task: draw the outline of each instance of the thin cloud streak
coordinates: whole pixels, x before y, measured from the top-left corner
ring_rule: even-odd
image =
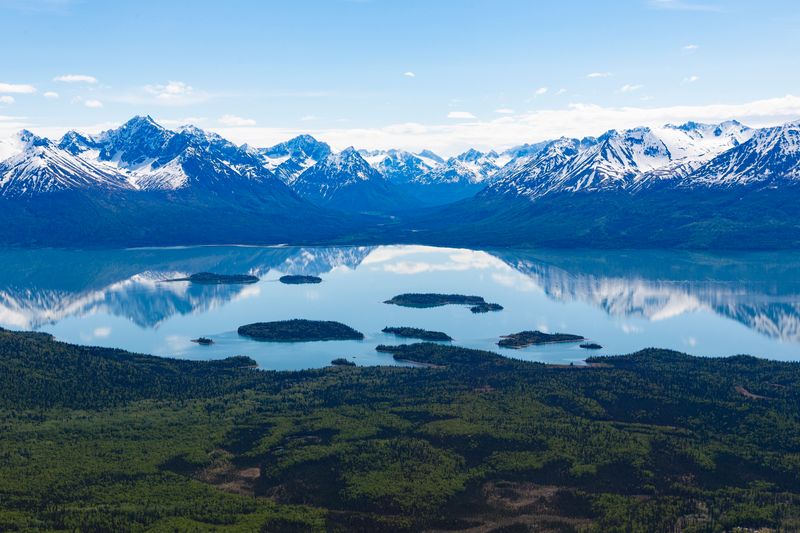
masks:
[[[486,121],[474,119],[468,122],[430,125],[415,123],[394,124],[375,128],[323,128],[309,129],[287,128],[222,128],[217,132],[235,142],[259,146],[270,146],[302,133],[309,133],[339,149],[352,145],[360,148],[373,149],[399,148],[414,151],[429,148],[444,156],[453,155],[472,147],[483,150],[506,148],[528,142],[536,142],[565,136],[574,137],[595,136],[611,129],[623,129],[641,126],[659,126],[669,123],[682,123],[690,120],[713,123],[736,119],[754,127],[776,125],[800,118],[800,96],[787,95],[781,97],[736,104],[725,104],[642,107],[633,106],[611,107],[582,103],[572,103],[563,108],[545,109],[517,115],[507,115]]]

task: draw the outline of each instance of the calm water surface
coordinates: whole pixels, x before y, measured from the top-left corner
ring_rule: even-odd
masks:
[[[190,359],[210,359],[242,354],[253,357],[265,369],[296,369],[325,366],[335,357],[349,357],[359,364],[395,364],[391,356],[374,352],[376,344],[404,342],[380,332],[386,326],[412,326],[448,332],[456,345],[496,351],[510,357],[556,363],[580,362],[588,353],[573,343],[504,351],[495,346],[499,336],[528,329],[579,334],[604,346],[599,354],[623,354],[654,345],[708,357],[745,353],[778,360],[800,360],[800,253],[718,255],[681,252],[626,252],[483,251],[412,246],[373,247],[303,248],[215,247],[104,251],[0,250],[0,326],[10,329],[31,329],[50,332],[59,340]],[[247,323],[293,318],[338,320],[366,334],[363,341],[303,343],[264,343],[238,337],[236,328]],[[403,292],[443,292],[480,295],[505,307],[502,312],[474,315],[465,307],[451,306],[429,309],[406,309],[381,302]],[[262,280],[254,285],[204,286],[159,281],[203,271],[256,274]],[[283,285],[276,279],[287,273],[320,275],[324,281],[317,285]],[[200,346],[189,341],[201,335],[215,339],[213,346]]]

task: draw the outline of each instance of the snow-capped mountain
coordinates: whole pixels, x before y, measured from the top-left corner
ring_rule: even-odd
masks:
[[[503,151],[499,155],[496,161],[497,166],[502,168],[519,163],[519,162],[526,161],[540,153],[551,141],[543,141],[536,143],[528,144],[528,143],[513,147]]]
[[[0,195],[8,198],[29,196],[60,191],[84,189],[126,189],[131,187],[124,177],[114,172],[92,164],[84,159],[58,147],[48,140],[37,136],[24,129],[7,146],[13,147],[15,151],[8,150],[12,155],[0,163]]]
[[[284,183],[291,186],[300,174],[331,154],[331,148],[327,143],[321,142],[310,135],[305,134],[268,148],[252,149],[252,151],[260,156],[265,166],[276,174]]]
[[[413,153],[400,150],[360,151],[350,148],[335,154],[328,145],[305,134],[266,149],[237,145],[215,134],[189,125],[171,131],[147,116],[137,116],[119,127],[93,136],[71,131],[55,142],[25,131],[0,143],[0,243],[23,244],[34,242],[53,245],[98,242],[130,245],[244,241],[279,243],[360,232],[365,219],[344,213],[395,215],[401,224],[382,225],[373,233],[397,231],[402,238],[438,239],[447,223],[453,236],[476,245],[487,239],[512,243],[601,242],[611,247],[624,235],[627,242],[667,243],[671,247],[689,239],[698,246],[730,246],[743,241],[757,219],[764,246],[786,246],[800,241],[792,209],[800,191],[800,122],[755,131],[735,121],[712,124],[690,123],[609,131],[597,138],[568,139],[520,145],[501,152],[470,150],[445,160],[429,150]],[[731,223],[695,224],[711,217],[729,217]],[[759,195],[741,195],[736,187],[758,188]],[[765,210],[780,213],[769,220],[760,215]],[[453,204],[449,210],[418,209]],[[532,232],[533,226],[551,231]],[[662,220],[652,220],[656,210]],[[553,202],[537,202],[545,196]]]
[[[125,176],[131,185],[140,190],[175,190],[198,186],[224,189],[238,183],[274,181],[274,176],[262,164],[258,157],[215,134],[207,132],[192,126],[185,126],[176,132],[164,128],[156,123],[149,117],[135,117],[116,130],[106,131],[93,140],[98,149],[97,154],[91,149],[80,155],[89,158],[95,158],[100,164],[117,171]]]
[[[534,198],[544,195],[552,185],[552,176],[560,172],[583,151],[597,143],[594,139],[583,141],[563,137],[549,143],[534,156],[502,172],[490,187],[484,193],[488,195],[502,195],[507,194]]]
[[[641,127],[622,131],[610,130],[598,138],[570,139],[559,139],[548,144],[533,157],[510,167],[496,177],[489,193],[515,194],[534,199],[553,193],[564,193],[610,191],[639,191],[655,185],[675,184],[716,156],[747,141],[753,135],[752,130],[735,121],[714,125],[689,122],[680,126],[668,125],[658,128]]]
[[[422,184],[432,184],[455,183],[476,185],[484,182],[496,173],[499,168],[497,163],[498,155],[494,150],[486,153],[472,149],[449,159],[443,164],[422,175],[415,181]]]
[[[413,182],[423,175],[435,168],[441,166],[441,158],[428,151],[424,156],[401,150],[389,149],[391,150],[360,150],[359,152],[370,165],[386,177],[390,182],[402,184]]]
[[[329,155],[312,166],[299,175],[292,185],[293,190],[303,198],[319,206],[324,206],[346,211],[383,211],[402,205],[405,201],[398,191],[394,190],[388,180],[362,157],[356,149],[349,147],[341,152]]]
[[[686,177],[682,182],[681,186],[720,187],[729,188],[735,186],[763,185],[774,186],[782,181],[800,183],[800,122],[793,122],[781,126],[757,130],[748,140],[722,153]]]
[[[263,165],[258,157],[215,134],[188,125],[176,131],[165,129],[150,118],[136,116],[117,129],[106,131],[96,136],[87,136],[74,131],[67,132],[55,147],[51,141],[42,141],[35,145],[46,143],[52,150],[43,156],[54,164],[64,166],[70,171],[73,182],[83,176],[103,176],[103,185],[118,184],[136,190],[148,191],[188,189],[194,187],[228,189],[238,183],[275,183],[274,176]]]

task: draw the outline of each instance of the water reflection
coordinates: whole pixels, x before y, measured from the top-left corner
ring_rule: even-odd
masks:
[[[800,253],[772,253],[717,255],[686,252],[645,251],[629,252],[601,252],[595,251],[554,253],[540,252],[491,252],[516,270],[525,274],[551,298],[564,301],[583,301],[601,308],[610,315],[624,318],[637,317],[655,321],[699,311],[709,311],[737,321],[764,335],[786,341],[800,342]]]
[[[141,327],[156,327],[170,316],[204,312],[219,307],[236,298],[248,297],[259,290],[259,286],[221,285],[197,285],[186,283],[161,283],[166,279],[185,277],[193,273],[207,271],[226,274],[243,273],[264,277],[272,270],[320,275],[338,268],[355,269],[371,251],[372,247],[303,248],[200,247],[196,248],[150,249],[108,251],[21,250],[0,251],[0,325],[23,329],[36,329],[72,316],[82,316],[103,312],[127,318]]]
[[[590,335],[616,353],[655,345],[715,356],[745,351],[766,357],[795,358],[800,340],[800,253],[773,253],[720,255],[684,252],[569,252],[505,250],[478,251],[407,246],[372,247],[216,247],[103,251],[27,250],[0,250],[0,327],[48,330],[67,341],[96,343],[154,353],[206,357],[258,351],[266,358],[278,356],[275,348],[246,344],[235,336],[236,326],[249,321],[295,317],[340,319],[367,333],[366,342],[337,345],[344,353],[365,354],[387,339],[378,332],[385,325],[410,325],[448,331],[461,345],[492,349],[498,335],[536,327]],[[435,291],[479,294],[504,305],[507,311],[477,318],[457,310],[408,311],[379,303],[399,292]],[[255,274],[263,279],[256,285],[203,286],[160,281],[202,271]],[[312,366],[330,361],[330,350],[282,346],[283,368],[300,364]],[[578,360],[586,354],[569,346],[515,354],[536,359]],[[275,278],[285,273],[321,275],[327,281],[315,287],[280,287]],[[217,349],[199,348],[188,341],[191,337],[216,333]],[[745,326],[750,335],[742,335],[737,325]],[[695,348],[699,338],[707,345]]]

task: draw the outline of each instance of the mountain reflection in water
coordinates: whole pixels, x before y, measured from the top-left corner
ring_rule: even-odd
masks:
[[[353,285],[340,297],[342,313],[357,322],[360,315],[386,313],[377,303],[400,292],[445,290],[485,296],[505,305],[512,296],[520,308],[547,315],[546,305],[582,303],[617,321],[640,320],[652,323],[674,320],[695,313],[736,322],[763,337],[800,346],[800,254],[782,252],[721,255],[673,251],[614,251],[470,250],[408,246],[353,247],[228,247],[116,250],[0,250],[0,326],[15,329],[56,329],[89,317],[107,316],[124,319],[142,330],[156,330],[175,317],[198,317],[219,311],[244,298],[258,298],[276,314],[289,301],[270,284],[283,274],[308,274],[342,280]],[[164,280],[203,271],[260,276],[262,281],[253,285],[194,285],[186,282],[160,283]],[[514,305],[494,317],[483,318],[483,325],[494,319],[502,330],[490,335],[510,334],[513,327],[532,329],[536,324],[513,322]],[[298,288],[307,300],[294,306],[311,317],[317,311],[313,295],[326,294],[327,280],[313,290]],[[359,296],[373,308],[359,309]],[[401,317],[435,317],[439,315],[420,313]],[[388,323],[396,318],[387,315],[384,325],[411,325]],[[511,296],[491,292],[512,289]],[[544,295],[545,300],[533,302],[534,294]]]

